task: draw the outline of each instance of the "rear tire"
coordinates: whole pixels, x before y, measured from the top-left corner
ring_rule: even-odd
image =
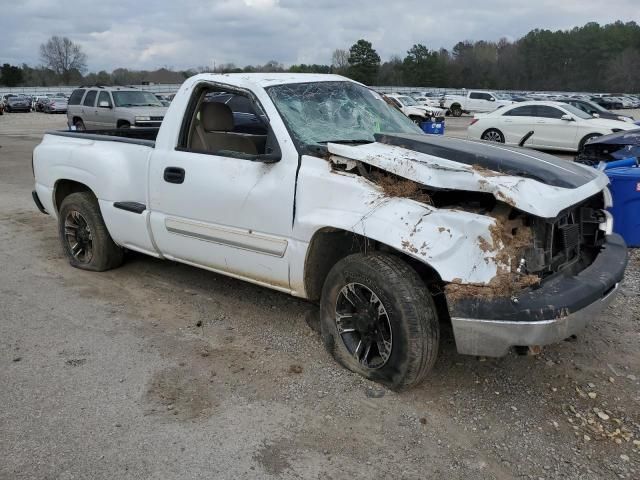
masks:
[[[502,132],[497,129],[488,129],[482,134],[481,139],[487,141],[495,142],[500,143],[505,143],[505,139],[503,134],[502,133]]]
[[[320,328],[325,347],[341,365],[350,370],[394,390],[403,390],[419,384],[433,366],[437,357],[439,342],[439,323],[435,305],[427,287],[416,272],[406,262],[392,255],[376,253],[367,255],[353,254],[339,261],[329,272],[323,288],[320,310]]]
[[[597,133],[593,133],[585,136],[579,143],[578,149],[578,153],[582,152],[586,143],[590,140],[594,138],[596,138],[602,136],[602,134]]]
[[[454,117],[461,117],[461,116],[463,112],[461,106],[457,105],[452,105],[450,108],[451,115]]]
[[[72,266],[80,269],[94,271],[103,271],[118,267],[122,264],[124,255],[123,249],[114,243],[104,223],[96,197],[90,192],[77,192],[69,195],[62,201],[58,217],[58,226],[59,236],[64,252]]]
[[[86,129],[84,122],[80,119],[76,119],[74,122],[74,126],[75,126],[77,131],[85,131]]]

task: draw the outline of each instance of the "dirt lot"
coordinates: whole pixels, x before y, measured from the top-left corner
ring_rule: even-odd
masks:
[[[65,119],[37,114],[11,114],[0,117],[0,442],[0,479],[212,479],[263,478],[541,479],[583,479],[640,478],[640,311],[637,298],[640,285],[640,252],[635,251],[620,296],[602,318],[576,339],[546,348],[541,355],[485,359],[457,355],[449,328],[444,327],[440,358],[433,373],[421,387],[401,395],[387,391],[336,366],[304,321],[309,304],[271,291],[183,265],[131,254],[122,268],[98,274],[72,269],[62,257],[52,220],[38,212],[29,197],[32,188],[31,153],[46,129],[63,127]]]

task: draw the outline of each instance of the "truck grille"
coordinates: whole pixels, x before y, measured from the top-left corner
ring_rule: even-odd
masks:
[[[534,241],[534,245],[524,253],[528,273],[535,273],[544,277],[574,267],[578,270],[580,265],[584,267],[590,263],[604,241],[604,232],[599,229],[600,225],[605,219],[602,210],[603,206],[603,194],[599,194],[565,211],[555,219],[534,219],[531,226]]]
[[[576,223],[572,224],[568,224],[562,225],[558,227],[558,232],[561,245],[566,252],[572,251],[576,251],[580,244],[580,225]]]

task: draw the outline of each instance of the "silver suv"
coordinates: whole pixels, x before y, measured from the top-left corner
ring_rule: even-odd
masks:
[[[73,127],[77,130],[91,130],[138,127],[159,127],[167,110],[153,93],[130,87],[98,87],[81,87],[73,91],[68,102],[67,114],[69,128]]]

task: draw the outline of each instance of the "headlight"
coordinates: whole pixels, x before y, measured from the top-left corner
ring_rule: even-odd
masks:
[[[136,122],[140,121],[144,122],[145,121],[150,121],[150,117],[148,116],[136,116],[135,119]]]
[[[633,123],[633,118],[625,116],[618,116],[618,120],[619,120],[627,122]]]

